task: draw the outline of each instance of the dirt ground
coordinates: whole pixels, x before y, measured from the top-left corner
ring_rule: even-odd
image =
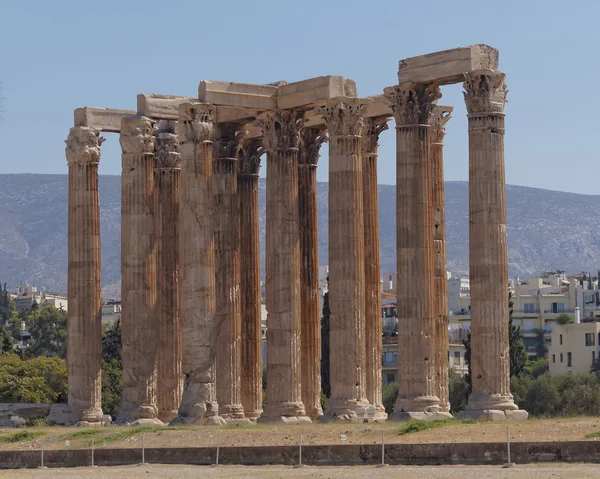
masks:
[[[244,478],[269,479],[292,478],[351,479],[356,478],[381,479],[387,478],[418,479],[462,479],[466,478],[489,479],[578,479],[597,478],[600,471],[600,466],[576,464],[554,464],[550,465],[527,465],[504,469],[499,466],[393,466],[382,468],[370,466],[316,467],[309,466],[298,469],[282,466],[258,466],[254,467],[232,466],[221,466],[214,468],[203,466],[178,466],[156,465],[86,468],[37,469],[8,471],[0,471],[0,477],[23,479],[85,479],[163,478],[167,479],[216,478],[222,479]]]
[[[145,447],[201,447],[216,446],[217,441],[223,446],[297,445],[301,433],[303,445],[344,444],[380,444],[383,430],[386,444],[405,443],[499,442],[506,442],[506,426],[510,427],[511,441],[568,441],[585,440],[586,435],[600,431],[600,418],[569,418],[567,419],[533,420],[518,422],[483,422],[475,424],[458,424],[399,436],[397,432],[399,427],[398,423],[368,424],[354,424],[336,423],[287,426],[281,425],[264,425],[237,427],[228,426],[220,427],[211,426],[191,427],[175,430],[165,427],[153,432],[144,432]],[[127,427],[109,427],[92,429],[53,427],[51,428],[0,429],[0,450],[75,449],[89,447],[92,437],[96,447],[125,448],[141,448],[141,433]],[[34,439],[18,442],[2,442],[2,438],[10,436],[21,431],[39,432],[44,434]],[[86,436],[73,438],[72,434],[81,434],[81,431],[89,431]]]

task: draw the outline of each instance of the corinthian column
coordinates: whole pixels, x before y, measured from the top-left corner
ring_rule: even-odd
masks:
[[[168,422],[177,416],[183,388],[183,378],[181,370],[181,336],[179,312],[179,243],[179,197],[180,163],[179,143],[175,135],[175,122],[162,122],[156,133],[156,147],[154,177],[156,202],[155,206],[156,220],[157,266],[157,387],[157,398],[158,416],[161,421]]]
[[[390,103],[396,121],[397,141],[397,263],[398,287],[398,363],[400,389],[391,420],[417,419],[426,420],[437,419],[441,416],[450,414],[440,412],[440,399],[436,396],[435,381],[435,321],[433,260],[434,256],[431,171],[429,149],[429,131],[434,103],[441,95],[438,87],[431,85],[416,85],[412,87],[394,86],[385,89],[385,96]]]
[[[301,344],[300,305],[300,260],[298,186],[298,148],[303,121],[298,118],[299,114],[292,111],[273,111],[260,114],[255,123],[263,130],[263,144],[267,154],[266,270],[267,344],[267,405],[261,416],[260,421],[312,422],[306,415],[301,394],[300,352]]]
[[[435,339],[436,346],[435,365],[436,396],[440,399],[440,407],[442,412],[450,412],[448,381],[448,352],[449,348],[448,333],[448,305],[446,267],[446,233],[444,203],[443,145],[445,133],[445,125],[450,118],[452,107],[440,106],[434,106],[430,130],[430,159],[432,175],[431,181],[432,187],[433,232],[434,248],[434,279]]]
[[[69,302],[67,328],[68,402],[73,421],[82,423],[97,422],[102,414],[101,403],[101,369],[102,347],[101,303],[100,212],[98,190],[98,165],[100,157],[100,146],[104,140],[96,130],[86,127],[73,127],[70,131],[66,144],[66,156],[68,164],[68,292]]]
[[[156,255],[154,206],[155,196],[153,172],[155,141],[150,118],[133,116],[122,118],[120,141],[122,152],[122,196],[121,215],[122,325],[123,401],[118,417],[119,422],[128,422],[132,420],[148,420],[162,424],[157,418],[158,413],[156,399],[157,361],[156,272]]]
[[[364,231],[365,271],[365,317],[366,365],[366,396],[369,402],[376,410],[375,421],[384,421],[387,417],[382,401],[382,321],[381,298],[380,269],[380,237],[378,215],[378,197],[377,160],[378,140],[381,132],[388,129],[387,118],[380,119],[368,118],[364,122],[361,140],[361,146],[363,186]]]
[[[240,234],[239,201],[237,188],[236,125],[230,124],[220,124],[217,129],[218,139],[215,143],[215,158],[213,162],[215,250],[216,292],[216,316],[220,327],[217,339],[216,363],[217,367],[217,398],[221,417],[227,420],[243,418],[244,412],[241,401],[240,377],[241,373],[240,355],[241,335],[240,294]]]
[[[256,420],[262,413],[262,337],[260,291],[260,260],[258,182],[262,145],[260,140],[244,140],[238,152],[239,163],[238,174],[238,192],[240,208],[240,285],[241,307],[241,399],[245,415],[249,419]]]
[[[365,101],[351,98],[335,98],[315,111],[324,118],[329,134],[329,276],[331,396],[323,420],[334,419],[352,420],[357,417],[357,409],[368,405],[366,394],[366,374],[364,237],[362,162],[360,147]]]
[[[214,106],[203,103],[182,103],[179,110],[178,135],[181,146],[180,215],[179,245],[180,249],[180,303],[182,343],[182,371],[184,375],[184,388],[179,411],[179,421],[186,423],[213,424],[225,424],[219,416],[215,382],[215,362],[217,334],[220,326],[215,316],[215,277],[213,165]]]
[[[307,415],[313,420],[323,414],[320,401],[321,381],[320,367],[321,355],[320,303],[318,278],[319,264],[316,171],[320,147],[326,140],[326,130],[306,128],[302,130],[298,163],[298,179],[300,240],[301,316],[301,357],[302,399],[305,406]]]
[[[485,417],[491,419],[527,419],[527,412],[518,409],[510,392],[510,363],[508,333],[509,316],[508,307],[508,270],[506,232],[506,195],[504,160],[504,107],[507,92],[504,73],[493,71],[483,71],[465,75],[464,95],[468,113],[469,133],[469,256],[471,291],[471,340],[472,390],[466,410],[460,414],[465,417]]]

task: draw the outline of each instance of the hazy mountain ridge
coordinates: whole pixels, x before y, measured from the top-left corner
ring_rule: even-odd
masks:
[[[45,290],[66,292],[67,268],[67,175],[62,175],[0,175],[0,200],[4,206],[0,212],[0,280],[7,283],[11,290],[21,283],[27,281]],[[526,276],[538,273],[545,268],[560,268],[568,271],[595,270],[600,266],[600,196],[583,195],[516,186],[507,186],[507,199],[509,262],[509,274]],[[103,281],[105,296],[114,297],[119,295],[120,265],[120,176],[100,176],[100,187]],[[468,272],[468,184],[464,182],[446,182],[447,247],[448,269],[454,272]],[[379,192],[382,271],[395,271],[395,186],[379,185]],[[328,192],[327,183],[318,183],[319,209],[318,213],[320,258],[321,264],[327,264],[327,220]],[[261,226],[262,257],[264,262],[265,183],[262,179],[259,186]]]

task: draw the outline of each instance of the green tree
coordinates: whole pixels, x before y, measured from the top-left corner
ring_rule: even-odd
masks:
[[[123,385],[123,377],[121,357],[122,346],[120,320],[113,325],[106,328],[103,333],[102,346],[102,352],[103,356],[102,363],[102,406],[103,412],[112,416],[116,416],[121,405]]]
[[[471,386],[466,374],[462,376],[451,369],[449,372],[448,382],[449,380],[449,399],[452,414],[456,414],[465,408],[470,392]]]
[[[547,353],[548,349],[545,342],[545,331],[540,328],[535,328],[533,331],[535,335],[536,341],[536,355],[538,359],[545,358]]]
[[[50,305],[47,305],[39,309],[32,310],[28,317],[30,325],[28,328],[31,335],[31,339],[26,352],[27,357],[49,356],[54,356],[66,359],[67,318],[65,313]]]
[[[387,414],[391,414],[394,408],[395,403],[398,395],[399,390],[399,386],[398,382],[392,382],[385,387],[382,392],[382,402],[384,407]]]
[[[321,387],[323,392],[328,399],[331,395],[330,370],[330,319],[329,296],[329,290],[324,294],[323,303],[321,325]],[[327,277],[327,283],[329,283],[329,277]]]
[[[557,324],[561,324],[561,325],[574,323],[574,317],[571,315],[566,313],[562,313],[557,316],[555,320]]]
[[[68,393],[66,361],[57,357],[40,357],[24,360],[15,354],[0,355],[0,402],[16,402],[47,403],[66,402]]]

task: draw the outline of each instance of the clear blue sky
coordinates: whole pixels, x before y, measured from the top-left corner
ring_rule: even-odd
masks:
[[[200,79],[264,83],[285,79],[289,82],[332,73],[356,80],[360,96],[379,94],[383,88],[396,83],[398,59],[465,45],[485,43],[500,49],[500,66],[507,74],[508,93],[506,143],[507,183],[599,195],[598,177],[600,154],[600,59],[598,31],[600,1],[517,0],[477,2],[457,0],[410,2],[396,0],[292,1],[177,1],[84,1],[0,0],[0,77],[3,87],[3,118],[0,123],[0,173],[67,173],[63,143],[72,124],[72,110],[83,105],[135,109],[137,93],[195,95]],[[449,123],[446,143],[445,174],[447,180],[467,180],[468,173],[466,114],[459,86],[445,87],[442,103],[455,106],[454,118]],[[395,183],[394,128],[382,134],[380,154],[380,183]],[[107,134],[100,167],[100,174],[120,174],[119,146],[116,135]],[[318,180],[327,180],[327,160],[321,159]]]

